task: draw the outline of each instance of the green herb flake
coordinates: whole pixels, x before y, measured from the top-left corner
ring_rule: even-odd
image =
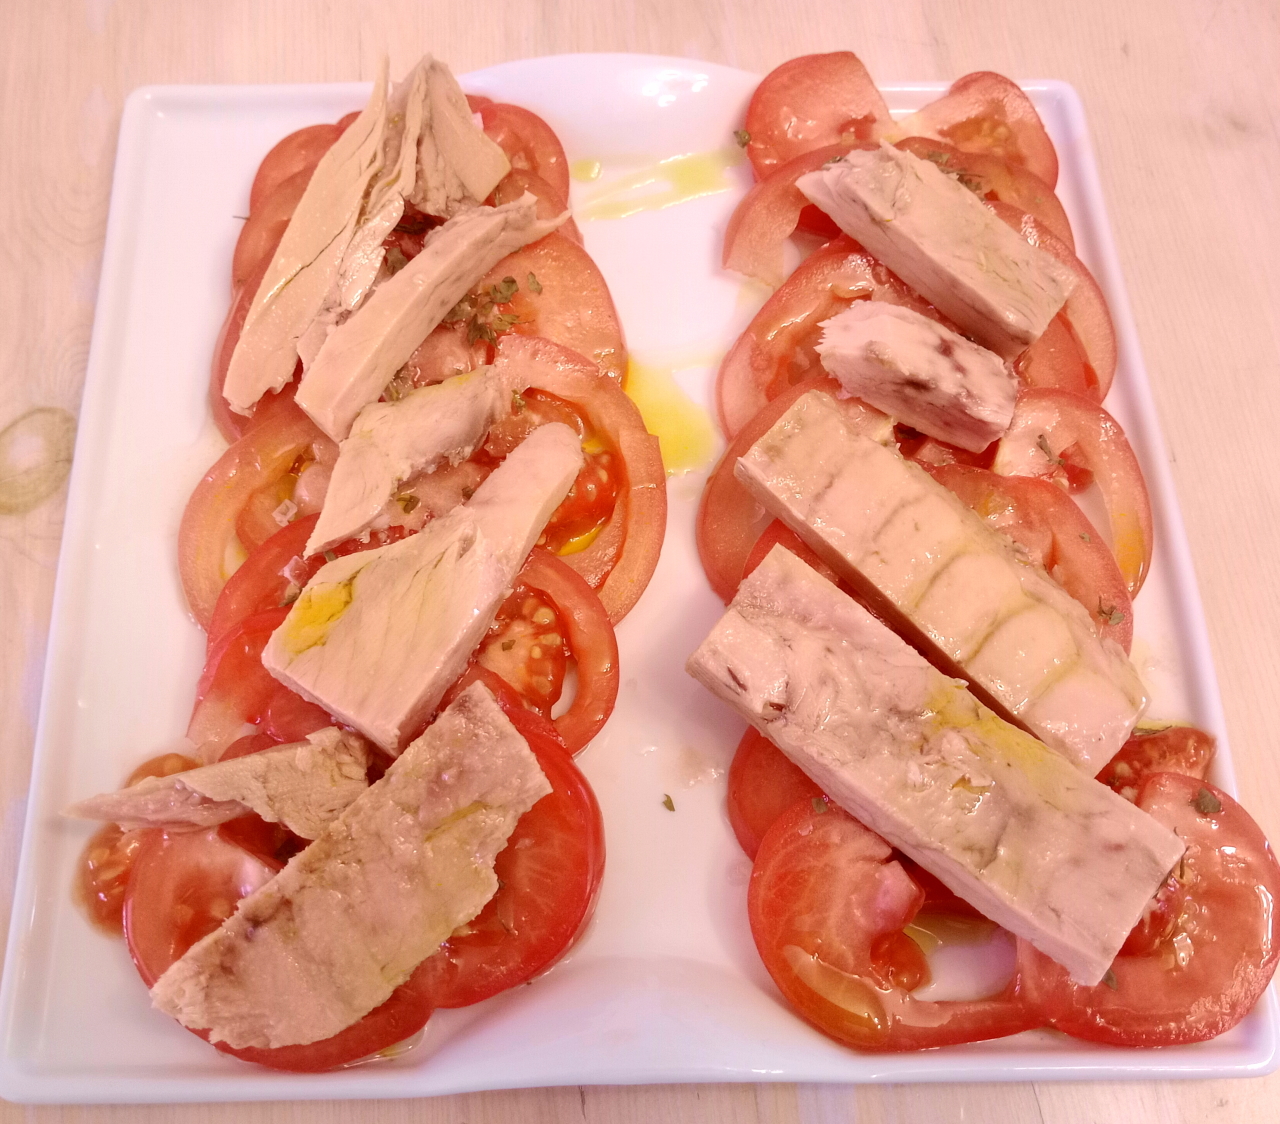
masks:
[[[324,553],[325,562],[331,562],[336,561],[337,557],[338,557],[334,551],[330,550],[326,550]]]
[[[823,814],[827,812],[828,808],[826,800],[819,796],[814,796],[811,801],[811,805],[815,813]]]
[[[1122,624],[1126,618],[1126,613],[1122,610],[1115,606],[1108,607],[1103,605],[1099,598],[1098,609],[1098,615],[1107,623],[1114,626]]]
[[[473,315],[475,310],[474,305],[469,296],[461,299],[443,318],[444,323],[454,323],[462,321]]]
[[[668,811],[675,812],[675,807],[672,797],[668,794],[664,794],[662,804]]]
[[[1108,969],[1102,981],[1107,987],[1114,991],[1118,991],[1118,981],[1112,969]]]
[[[518,413],[525,410],[526,402],[522,394],[518,391],[514,391],[512,398],[513,410]]]
[[[396,501],[400,506],[405,514],[409,514],[413,512],[420,503],[419,497],[411,493],[407,493],[396,496]]]
[[[511,651],[515,645],[515,639],[509,639],[502,642],[500,646],[503,651],[506,652]]]
[[[1081,532],[1079,536],[1084,542],[1088,543],[1092,543],[1093,541],[1092,537],[1086,532]]]
[[[514,277],[506,275],[497,285],[490,287],[490,294],[494,303],[499,304],[508,303],[518,290],[518,285]]]
[[[1037,439],[1037,446],[1047,459],[1052,463],[1056,465],[1061,466],[1065,463],[1063,459],[1053,453],[1045,434],[1040,434]]]
[[[1216,814],[1222,810],[1221,801],[1206,787],[1201,787],[1192,802],[1193,805],[1200,814],[1207,815]]]
[[[527,276],[527,286],[532,293],[539,294],[543,293],[543,287],[533,272],[529,272]]]
[[[736,142],[740,147],[744,148],[751,142],[751,135],[746,129],[740,129],[734,131],[733,135]]]

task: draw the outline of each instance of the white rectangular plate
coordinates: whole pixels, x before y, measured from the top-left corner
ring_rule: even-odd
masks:
[[[299,126],[336,118],[364,102],[366,85],[279,87],[162,87],[136,91],[125,109],[51,632],[25,837],[0,1004],[0,1095],[20,1101],[123,1102],[415,1096],[497,1088],[570,1084],[712,1081],[918,1081],[1242,1075],[1267,1072],[1277,1064],[1273,993],[1232,1033],[1199,1046],[1146,1052],[1095,1048],[1049,1033],[914,1055],[870,1056],[847,1051],[806,1026],[781,1001],[756,956],[746,922],[748,865],[726,824],[723,777],[742,725],[683,674],[683,662],[723,609],[704,583],[693,542],[694,515],[707,467],[671,479],[667,544],[651,587],[619,630],[623,678],[616,714],[580,761],[599,795],[607,828],[608,866],[594,925],[572,955],[541,980],[467,1010],[436,1013],[417,1049],[397,1060],[310,1078],[263,1072],[216,1053],[152,1009],[122,945],[93,931],[71,901],[72,871],[90,828],[57,815],[72,800],[117,786],[134,764],[172,744],[186,725],[205,640],[185,612],[174,560],[178,521],[190,489],[221,449],[206,410],[206,370],[228,299],[229,261],[256,164],[277,139]],[[1232,787],[1223,724],[1198,595],[1077,96],[1061,82],[1027,83],[1062,158],[1059,192],[1073,222],[1081,255],[1106,290],[1120,335],[1120,373],[1107,406],[1120,418],[1146,470],[1159,538],[1151,577],[1138,602],[1135,659],[1153,691],[1152,717],[1191,721],[1219,735],[1215,781]],[[613,182],[672,156],[718,150],[741,161],[731,140],[757,76],[687,60],[618,55],[529,59],[468,76],[466,88],[533,108],[558,131],[572,161],[599,161],[600,179],[573,187],[578,208]],[[716,364],[765,295],[717,268],[725,222],[750,178],[740,161],[711,193],[623,219],[582,222],[587,245],[609,280],[636,360],[668,371],[707,408]],[[937,85],[887,88],[894,111],[913,110],[941,92]]]

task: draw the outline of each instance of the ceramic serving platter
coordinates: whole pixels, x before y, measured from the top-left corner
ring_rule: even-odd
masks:
[[[723,609],[702,576],[692,538],[697,498],[718,450],[708,416],[717,362],[768,294],[718,268],[724,227],[751,178],[732,136],[759,76],[689,60],[623,55],[581,55],[514,62],[464,77],[465,88],[538,111],[560,135],[575,171],[573,204],[587,245],[612,287],[636,367],[634,384],[665,400],[655,419],[691,435],[686,471],[670,476],[667,543],[649,591],[620,627],[621,697],[607,728],[578,759],[598,794],[606,823],[608,862],[596,918],[581,944],[545,977],[469,1009],[435,1013],[416,1048],[395,1059],[314,1077],[264,1072],[217,1053],[152,1009],[123,944],[93,930],[71,900],[72,873],[91,826],[58,816],[71,801],[117,786],[137,762],[174,745],[187,723],[205,639],[185,610],[174,557],[179,519],[189,491],[223,448],[206,411],[207,368],[227,302],[231,256],[257,163],[279,137],[303,125],[335,119],[364,103],[368,86],[152,87],[132,94],[122,122],[104,261],[54,606],[24,843],[0,1001],[0,1096],[32,1102],[154,1102],[415,1096],[524,1086],[712,1081],[970,1081],[1222,1076],[1266,1073],[1276,1065],[1276,1013],[1272,992],[1236,1030],[1211,1043],[1152,1052],[1094,1048],[1049,1032],[919,1054],[870,1057],[844,1049],[801,1022],[781,1000],[754,952],[744,906],[750,865],[733,840],[724,809],[725,773],[743,725],[683,673],[684,661]],[[1082,255],[1107,293],[1120,339],[1120,371],[1107,405],[1123,424],[1145,470],[1155,509],[1157,545],[1151,577],[1137,602],[1134,658],[1153,695],[1152,718],[1195,722],[1220,737],[1214,781],[1232,790],[1230,764],[1201,606],[1078,97],[1059,81],[1025,82],[1060,153],[1060,192]],[[935,962],[937,998],[971,993],[1008,962],[999,945],[977,953],[960,949]],[[916,83],[884,88],[894,112],[918,109],[943,87]]]

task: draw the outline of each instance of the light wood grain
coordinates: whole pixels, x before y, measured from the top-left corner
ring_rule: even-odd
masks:
[[[1271,0],[1129,0],[854,3],[709,0],[511,0],[489,6],[448,0],[242,0],[213,4],[198,0],[10,0],[0,55],[0,249],[5,287],[0,305],[0,428],[35,405],[77,410],[88,349],[117,132],[124,96],[137,85],[166,82],[268,82],[367,79],[384,50],[398,73],[427,49],[464,71],[524,56],[580,51],[639,51],[696,57],[763,72],[791,55],[840,47],[855,49],[878,80],[949,79],[976,68],[1072,82],[1086,104],[1115,236],[1170,455],[1208,617],[1240,783],[1251,811],[1273,838],[1280,837],[1280,774],[1275,767],[1280,648],[1280,585],[1275,581],[1280,509],[1273,464],[1280,405],[1280,7]],[[909,1087],[734,1086],[559,1089],[443,1098],[427,1102],[131,1108],[0,1108],[0,1120],[70,1121],[419,1121],[425,1124],[521,1120],[790,1122],[1029,1121],[1063,1124],[1113,1120],[1244,1124],[1276,1119],[1280,1077],[1250,1081]],[[6,918],[14,876],[63,508],[61,495],[25,515],[0,515],[0,790],[0,891]]]

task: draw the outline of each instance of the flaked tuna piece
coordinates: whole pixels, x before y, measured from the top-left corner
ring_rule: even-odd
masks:
[[[408,199],[426,213],[445,218],[482,203],[511,168],[505,154],[477,125],[458,85],[446,66],[428,55],[391,91],[385,120],[383,168],[372,184],[355,231],[345,251],[335,282],[318,314],[298,342],[298,354],[308,369],[331,332],[360,306],[375,286],[393,272],[382,267],[387,253],[383,242],[401,219]]]
[[[532,752],[482,684],[472,684],[391,767],[271,881],[244,899],[223,926],[195,944],[161,976],[150,992],[155,1006],[190,1028],[209,1031],[209,1040],[239,1048],[299,1045],[330,1038],[382,1004],[456,928],[474,918],[498,889],[493,864],[522,814],[551,789]]]
[[[534,195],[526,193],[521,199],[498,207],[478,207],[463,212],[428,234],[422,251],[398,272],[380,284],[358,310],[330,333],[299,384],[296,400],[322,430],[338,442],[347,436],[359,411],[377,398],[420,343],[501,258],[553,231],[569,213],[551,221],[538,220]]]
[[[734,473],[766,509],[793,529],[845,580],[937,662],[946,661],[984,694],[984,700],[1013,718],[1092,777],[1119,751],[1146,707],[1146,694],[1138,675],[1118,644],[1097,634],[1087,610],[946,488],[897,452],[851,430],[833,399],[815,390],[799,399],[738,462]]]
[[[423,78],[422,113],[423,121],[417,153],[418,171],[414,190],[407,198],[420,210],[433,216],[449,218],[463,210],[483,203],[511,167],[504,152],[476,123],[465,96],[451,72],[443,63],[427,55],[419,65]]]
[[[172,824],[210,827],[252,812],[269,822],[278,822],[302,838],[313,839],[367,788],[368,754],[363,738],[331,727],[309,734],[305,740],[164,777],[151,777],[122,790],[92,797],[67,808],[65,816],[114,822],[126,829]]]
[[[384,167],[384,133],[387,105],[387,74],[385,60],[367,106],[320,160],[286,230],[251,305],[230,362],[222,393],[234,411],[247,414],[264,393],[282,388],[292,377],[298,360],[298,341],[320,313],[336,284],[372,182]]]
[[[1011,360],[1039,337],[1065,302],[1073,282],[1067,269],[1046,252],[1029,244],[971,192],[931,162],[882,142],[878,149],[855,150],[823,168],[799,177],[796,187],[859,243],[972,337],[1003,358]]]
[[[552,423],[535,429],[482,483],[467,503],[427,523],[422,531],[390,545],[336,558],[321,568],[308,583],[264,648],[263,664],[272,675],[393,754],[398,752],[434,709],[483,636],[549,517],[566,495],[583,463],[579,437],[567,425]]]
[[[443,464],[455,465],[468,458],[493,424],[510,413],[515,387],[497,368],[483,368],[414,390],[398,400],[371,403],[360,412],[348,437],[340,443],[338,456],[318,522],[306,546],[306,554],[316,554],[369,529],[392,501],[400,483]]]
[[[1011,368],[998,356],[912,309],[882,301],[855,301],[850,307],[820,325],[824,332],[816,348],[823,366],[847,392],[925,434],[977,453],[1009,430],[1019,383]]]
[[[837,803],[925,868],[988,917],[1058,961],[1082,984],[1097,984],[1184,849],[1175,834],[1030,736],[983,707],[959,682],[944,676],[870,613],[783,548],[777,545],[740,587],[728,610],[688,662],[690,673],[766,735]]]

